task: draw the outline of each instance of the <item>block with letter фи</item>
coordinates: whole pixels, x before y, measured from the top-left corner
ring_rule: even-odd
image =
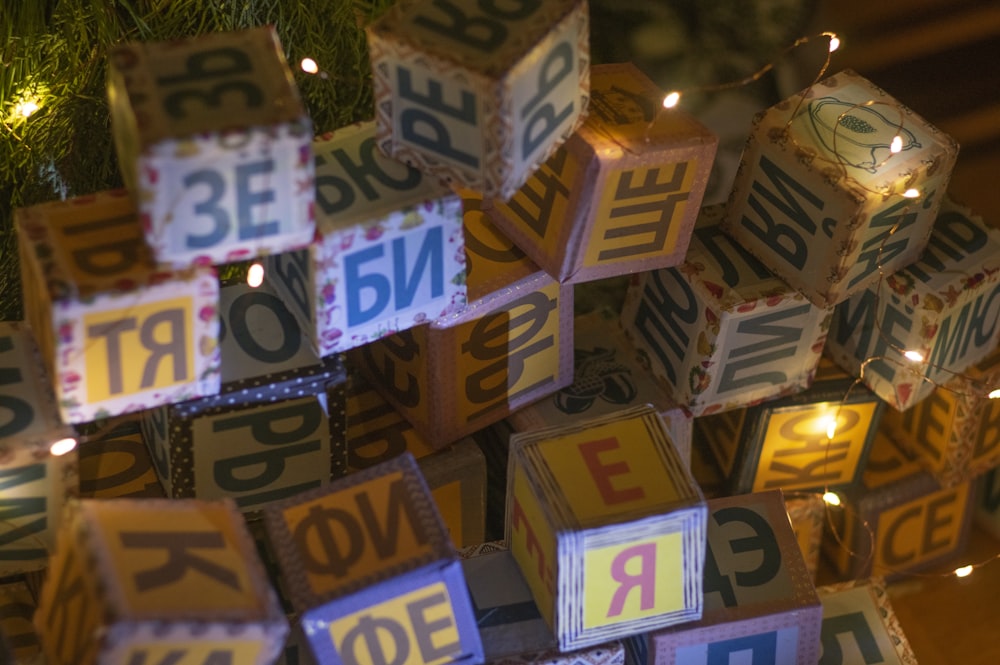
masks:
[[[853,665],[863,663],[883,663],[897,665],[913,665],[917,663],[916,656],[891,605],[883,577],[872,577],[820,587],[816,589],[823,606],[820,665]]]

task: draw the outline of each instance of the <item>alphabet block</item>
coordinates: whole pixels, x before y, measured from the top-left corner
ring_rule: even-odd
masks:
[[[133,415],[111,423],[96,434],[85,437],[78,450],[79,462],[79,493],[82,498],[107,499],[123,497],[136,497],[165,498],[166,495],[157,475],[143,436],[141,417]]]
[[[317,237],[307,250],[271,256],[266,263],[278,289],[322,356],[356,347],[390,333],[442,316],[465,305],[465,256],[463,250],[461,201],[458,196],[417,170],[380,154],[376,147],[373,121],[338,129],[313,143],[316,166]]]
[[[226,263],[307,246],[314,236],[314,168],[309,148],[313,126],[295,87],[273,26],[236,32],[216,33],[162,43],[130,43],[110,49],[107,84],[113,137],[123,177],[139,209],[147,241],[158,263],[179,269],[194,264]]]
[[[509,201],[486,201],[498,225],[539,265],[560,281],[579,282],[678,265],[684,258],[719,140],[697,120],[680,111],[662,111],[663,92],[632,64],[595,65],[591,70],[591,112],[580,128],[528,180]]]
[[[834,306],[877,281],[880,272],[892,273],[916,260],[924,248],[958,153],[957,143],[858,74],[847,69],[782,102],[757,116],[743,153],[727,208],[723,228],[733,239],[796,290],[820,307]],[[918,199],[905,198],[902,193],[911,188],[919,192]],[[899,153],[890,152],[896,136],[901,140]]]
[[[25,581],[17,577],[13,577],[0,581],[0,662],[8,663],[12,665],[42,665],[42,651],[39,639],[32,622],[32,618],[37,606],[35,598]],[[2,656],[7,656],[8,660],[3,660]]]
[[[825,521],[825,503],[819,494],[813,493],[799,494],[795,492],[785,496],[785,506],[794,534],[805,564],[811,578],[815,581],[817,572]]]
[[[195,500],[119,499],[111,501],[81,500],[61,531],[47,578],[42,588],[34,621],[49,665],[84,665],[161,662],[190,663],[225,662],[265,665],[275,661],[289,628],[241,516],[231,501],[207,502]]]
[[[466,280],[468,300],[474,302],[502,289],[507,289],[521,280],[541,271],[533,261],[495,225],[491,215],[483,210],[484,204],[482,195],[471,190],[464,189],[460,191],[463,204],[463,228],[467,261]]]
[[[492,197],[510,198],[527,178],[579,125],[585,115],[589,92],[589,26],[586,0],[523,0],[506,7],[470,0],[421,0],[396,5],[366,29],[373,70],[379,145],[383,152],[453,185],[468,187]]]
[[[697,416],[755,404],[760,401],[798,392],[810,384],[828,332],[831,310],[813,305],[722,233],[718,223],[724,208],[710,205],[698,218],[687,255],[682,266],[643,273],[630,287],[622,311],[622,325],[632,344],[637,348],[654,376],[664,384],[673,398]]]
[[[884,282],[858,292],[836,308],[827,348],[830,356],[850,373],[858,374],[861,363],[865,363],[864,379],[867,386],[897,410],[904,411],[929,396],[937,384],[946,382],[996,350],[1000,337],[1000,230],[991,228],[967,209],[945,199],[941,206],[926,248],[919,259],[885,278]],[[915,363],[902,357],[902,350],[919,352],[924,360]]]
[[[75,424],[133,412],[155,406],[219,393],[218,311],[219,287],[214,268],[208,266],[172,271],[158,270],[146,245],[137,212],[124,191],[109,191],[16,210],[25,311],[54,386],[62,421]]]
[[[894,612],[882,578],[874,577],[820,587],[816,589],[823,606],[820,661],[823,665],[851,665],[863,663],[916,663],[916,657]]]
[[[996,538],[1000,539],[1000,472],[994,469],[982,476],[976,483],[976,500],[975,521],[977,526],[990,533]]]
[[[412,455],[406,453],[383,463],[349,475],[324,488],[307,491],[263,510],[270,543],[274,546],[283,578],[317,661],[339,665],[367,662],[382,663],[388,654],[408,654],[407,663],[482,663],[483,653],[460,563]]]
[[[700,490],[681,461],[658,414],[646,405],[569,426],[547,428],[512,436],[507,479],[506,539],[544,619],[555,633],[561,651],[590,646],[638,632],[694,620],[702,616],[701,585],[704,556],[706,508]]]

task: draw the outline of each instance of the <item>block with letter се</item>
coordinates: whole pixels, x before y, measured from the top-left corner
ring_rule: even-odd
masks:
[[[78,451],[79,459],[79,493],[81,498],[108,499],[123,497],[165,498],[166,494],[156,473],[142,430],[142,414],[132,414],[101,424],[99,431],[83,437]]]
[[[262,27],[235,32],[210,34],[162,43],[128,43],[110,49],[107,85],[113,137],[124,180],[138,208],[148,242],[159,265],[178,268],[191,265],[237,261],[307,246],[314,234],[313,199],[312,125],[293,81],[273,27]]]
[[[386,153],[454,186],[471,188],[491,197],[509,198],[550,154],[577,129],[587,110],[589,83],[589,28],[587,0],[531,0],[507,5],[473,0],[410,0],[398,3],[366,29],[372,65],[379,147]]]
[[[816,589],[823,606],[820,663],[824,665],[852,665],[856,663],[899,663],[903,665],[915,664],[917,660],[890,602],[883,578],[873,577],[820,587]]]
[[[640,632],[695,620],[701,617],[706,510],[702,494],[671,443],[659,415],[649,406],[628,409],[602,418],[512,435],[507,477],[506,539],[543,617],[555,633],[561,651],[577,649]]]
[[[117,190],[41,204],[16,210],[26,320],[31,326],[56,393],[61,420],[76,424],[218,393],[220,384],[219,325],[218,312],[219,286],[215,271],[210,265],[171,271],[158,270],[146,245],[136,209],[124,191]]]

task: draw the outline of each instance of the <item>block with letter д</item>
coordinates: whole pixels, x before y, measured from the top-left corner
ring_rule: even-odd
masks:
[[[552,629],[563,652],[633,634],[699,619],[702,613],[702,572],[705,559],[706,505],[700,491],[668,437],[661,418],[650,406],[624,410],[598,419],[512,435],[507,477],[506,541],[525,578],[541,614]]]
[[[848,665],[876,663],[891,663],[903,665],[915,665],[917,660],[890,602],[883,577],[872,577],[820,587],[816,589],[823,606],[823,614],[819,665]]]

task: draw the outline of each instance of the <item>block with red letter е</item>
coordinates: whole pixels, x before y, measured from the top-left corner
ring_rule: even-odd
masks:
[[[855,663],[916,663],[916,656],[891,605],[883,577],[873,577],[816,588],[823,607],[820,662],[823,665],[851,665]]]

